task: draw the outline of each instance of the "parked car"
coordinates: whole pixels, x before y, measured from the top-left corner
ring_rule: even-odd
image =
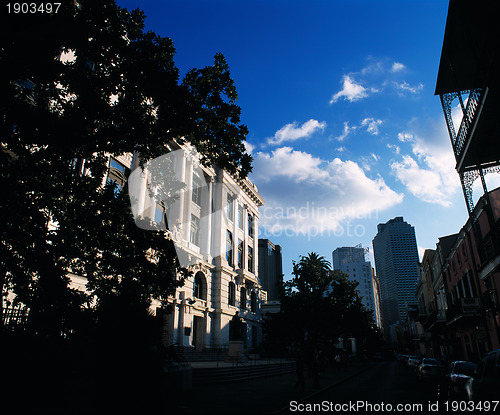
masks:
[[[420,360],[417,356],[409,356],[407,360],[407,366],[411,368],[415,368],[419,364]]]
[[[405,364],[406,364],[407,360],[409,356],[410,355],[402,354],[398,354],[397,357],[397,359],[400,363]]]
[[[469,400],[477,401],[494,400],[498,400],[500,393],[500,348],[484,354],[470,379],[467,380],[466,385],[466,389]]]
[[[440,361],[434,358],[423,358],[416,368],[417,376],[420,380],[425,378],[428,379],[440,380],[444,378],[446,374],[446,366]]]
[[[472,376],[477,367],[475,363],[467,361],[455,361],[450,364],[450,371],[448,375],[448,394],[450,398],[459,399],[467,399],[467,393],[465,389],[465,386],[467,382]]]

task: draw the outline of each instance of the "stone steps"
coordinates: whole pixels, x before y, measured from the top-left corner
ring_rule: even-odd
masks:
[[[230,367],[210,368],[192,368],[192,381],[194,386],[212,383],[219,383],[240,381],[257,378],[277,375],[294,372],[295,370],[295,363],[291,361],[285,361],[285,362],[246,364],[234,365]]]

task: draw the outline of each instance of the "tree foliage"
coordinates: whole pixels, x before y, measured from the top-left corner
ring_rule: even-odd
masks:
[[[221,53],[215,56],[213,65],[199,70],[193,68],[181,81],[174,60],[175,49],[172,40],[144,30],[144,14],[138,10],[131,11],[118,7],[113,0],[83,0],[76,2],[64,2],[57,14],[12,15],[9,25],[3,27],[0,52],[0,94],[0,183],[3,193],[0,203],[2,218],[0,225],[0,284],[3,296],[7,289],[16,294],[16,300],[29,305],[33,331],[56,336],[73,332],[90,311],[109,310],[109,304],[119,304],[122,310],[137,308],[146,311],[153,297],[163,300],[183,282],[187,271],[179,268],[173,244],[161,233],[141,231],[133,221],[126,191],[119,193],[113,184],[102,185],[107,169],[107,154],[137,153],[143,162],[164,154],[169,142],[187,140],[201,152],[205,163],[217,165],[243,177],[251,170],[251,157],[245,153],[243,142],[248,129],[240,123],[240,109],[236,104],[237,96],[227,63]],[[70,288],[68,272],[88,279],[88,293]]]
[[[371,313],[363,305],[360,297],[356,289],[358,283],[350,280],[346,274],[332,272],[329,262],[323,257],[313,252],[301,257],[299,261],[293,264],[292,279],[284,283],[284,294],[281,313],[273,317],[267,324],[268,341],[279,339],[288,343],[309,341],[317,345],[335,345],[340,337],[361,337],[366,335],[372,328],[373,323]]]

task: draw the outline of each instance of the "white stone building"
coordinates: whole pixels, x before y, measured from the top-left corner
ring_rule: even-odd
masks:
[[[247,348],[258,347],[262,338],[261,321],[261,304],[266,301],[267,293],[262,290],[258,275],[258,229],[259,209],[264,203],[255,186],[247,179],[240,179],[221,169],[201,166],[198,153],[191,146],[173,147],[168,160],[178,180],[186,184],[185,190],[178,192],[176,202],[166,203],[150,195],[148,189],[157,194],[151,172],[148,168],[134,171],[129,178],[129,191],[137,200],[133,210],[135,215],[148,217],[163,225],[166,219],[168,228],[167,233],[174,241],[181,265],[190,268],[193,273],[168,301],[167,311],[163,311],[156,300],[153,305],[154,311],[161,313],[164,323],[163,345],[176,345],[186,347],[193,347],[197,350],[229,346],[229,323],[237,311],[247,324],[247,334],[244,343]],[[112,159],[111,174],[116,163],[125,168],[124,159]],[[138,166],[137,160],[132,160],[129,165],[133,168]]]

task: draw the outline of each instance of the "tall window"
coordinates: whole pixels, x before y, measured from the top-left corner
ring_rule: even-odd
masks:
[[[233,282],[229,282],[228,289],[228,304],[232,306],[235,306],[236,302],[235,285]]]
[[[110,157],[108,174],[107,181],[108,184],[115,184],[116,186],[115,191],[118,192],[124,187],[125,183],[130,172],[130,170],[122,164],[116,160]]]
[[[163,202],[161,202],[156,204],[154,217],[154,221],[159,224],[163,224],[167,225],[166,222],[165,211],[165,207]]]
[[[197,216],[191,215],[191,219],[190,238],[190,242],[195,245],[199,247],[199,242],[200,224],[200,220]]]
[[[243,251],[244,247],[243,242],[242,240],[238,240],[238,244],[237,259],[237,264],[239,269],[243,268]]]
[[[233,221],[234,219],[234,196],[229,193],[227,193],[227,216],[228,220]]]
[[[253,256],[253,247],[249,246],[248,247],[248,271],[253,272],[253,261],[254,263]]]
[[[245,287],[241,287],[240,292],[240,309],[244,310],[245,308],[246,310],[246,304],[247,300],[246,293],[246,289]]]
[[[248,233],[249,237],[254,237],[254,217],[249,212],[248,217]]]
[[[227,229],[226,236],[226,259],[229,265],[233,266],[233,242],[232,233],[228,230]]]
[[[203,275],[199,271],[195,276],[193,290],[193,296],[196,298],[206,300],[206,294],[205,283]]]
[[[243,230],[244,216],[244,209],[242,204],[238,203],[238,228]]]
[[[192,184],[192,201],[198,205],[199,206],[201,206],[202,190],[202,180],[197,173],[193,173]]]
[[[251,310],[252,312],[256,312],[257,310],[257,297],[255,292],[253,290],[251,293],[251,302],[250,300],[251,306]]]

